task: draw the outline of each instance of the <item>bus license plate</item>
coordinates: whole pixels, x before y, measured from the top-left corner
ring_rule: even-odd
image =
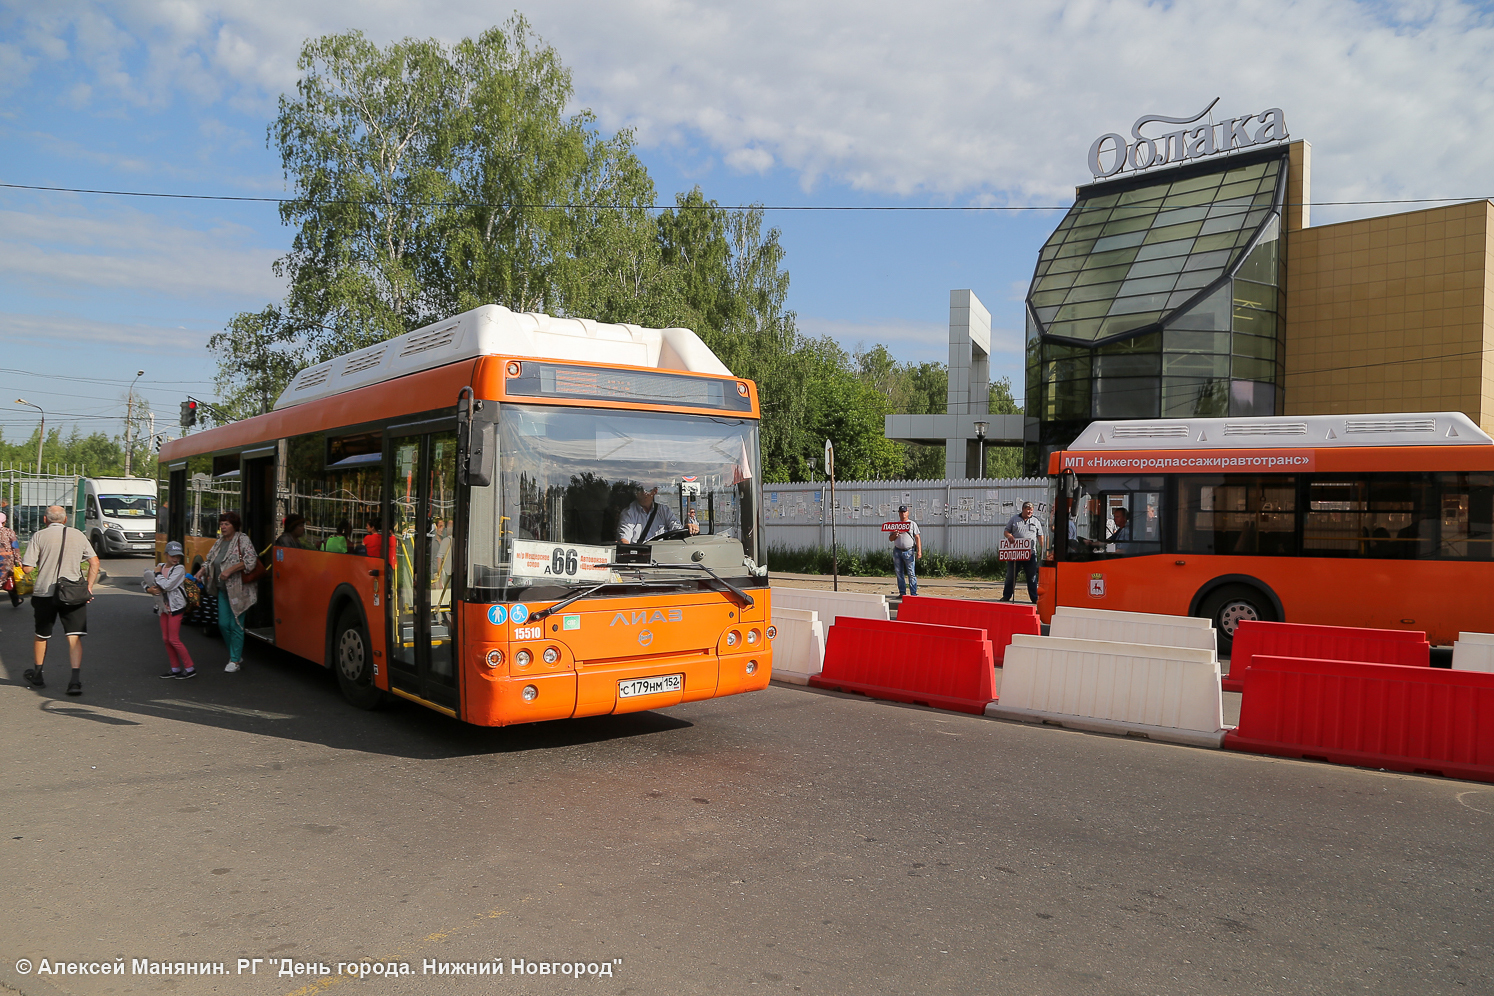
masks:
[[[666,675],[622,680],[618,682],[618,698],[674,692],[682,692],[684,674]]]

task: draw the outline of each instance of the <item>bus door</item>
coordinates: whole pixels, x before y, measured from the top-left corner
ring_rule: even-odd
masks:
[[[461,576],[456,564],[456,431],[410,431],[405,435],[396,427],[387,435],[389,479],[385,492],[389,496],[388,521],[389,564],[384,572],[390,685],[442,707],[458,710],[454,580]]]
[[[242,523],[256,550],[267,562],[270,555],[268,550],[278,533],[276,527],[275,449],[271,447],[264,451],[247,451],[242,454],[243,510]],[[274,602],[272,586],[272,572],[267,571],[258,583],[258,601],[249,609],[243,622],[246,632],[274,643]]]

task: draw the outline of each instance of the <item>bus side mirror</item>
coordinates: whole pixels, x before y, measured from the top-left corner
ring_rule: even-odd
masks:
[[[482,487],[491,485],[495,452],[494,424],[488,423],[469,429],[468,451],[465,474],[465,483],[470,486]]]

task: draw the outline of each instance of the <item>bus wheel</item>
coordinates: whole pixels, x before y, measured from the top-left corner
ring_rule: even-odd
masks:
[[[375,686],[371,642],[356,612],[351,606],[344,608],[338,619],[333,644],[334,668],[341,691],[345,698],[357,708],[368,710],[376,709],[383,703],[384,693]]]
[[[1234,635],[1239,624],[1244,621],[1271,621],[1274,615],[1268,600],[1258,589],[1245,585],[1227,585],[1211,593],[1205,600],[1200,608],[1200,614],[1212,620],[1217,636],[1218,652],[1221,657],[1230,655]]]

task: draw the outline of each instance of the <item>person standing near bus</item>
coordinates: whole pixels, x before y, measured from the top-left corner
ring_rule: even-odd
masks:
[[[243,574],[257,564],[257,556],[253,543],[241,530],[241,520],[237,512],[227,509],[219,515],[219,538],[210,550],[198,577],[208,592],[216,592],[219,626],[228,649],[229,660],[224,670],[231,673],[241,670],[245,636],[241,618],[257,601],[257,585],[244,585]]]
[[[27,546],[23,562],[24,566],[37,568],[32,600],[35,617],[34,668],[23,672],[24,679],[36,687],[45,687],[43,671],[47,642],[59,617],[63,624],[69,647],[71,674],[66,691],[67,695],[81,695],[82,637],[87,634],[86,605],[91,599],[100,568],[99,558],[82,532],[65,524],[67,515],[62,506],[48,506],[45,513],[46,527],[33,536]],[[81,563],[88,559],[87,596],[80,602],[64,602],[58,593],[59,581],[79,582],[82,575]]]
[[[180,637],[181,624],[187,609],[187,600],[184,588],[187,572],[183,565],[184,547],[180,542],[170,541],[165,546],[166,561],[151,572],[151,583],[146,587],[147,592],[160,598],[162,603],[156,608],[159,617],[163,640],[168,656],[169,670],[159,676],[168,679],[189,679],[195,677],[197,672],[189,653]]]
[[[1011,517],[1004,531],[1004,538],[1013,541],[1027,541],[1031,544],[1028,559],[1006,561],[1006,575],[1002,602],[1013,602],[1016,579],[1019,570],[1025,571],[1030,602],[1037,604],[1037,584],[1040,546],[1043,536],[1043,524],[1034,514],[1033,502],[1024,502],[1019,513]]]
[[[907,528],[889,532],[889,539],[893,546],[894,569],[900,596],[906,596],[910,586],[912,596],[917,596],[917,585],[916,564],[922,555],[920,530],[917,523],[911,519],[907,505],[899,505],[899,521],[907,524]]]
[[[19,559],[19,543],[17,535],[8,525],[7,516],[4,512],[0,512],[0,586],[7,592],[14,607],[20,607],[21,600],[15,575],[15,566]]]

